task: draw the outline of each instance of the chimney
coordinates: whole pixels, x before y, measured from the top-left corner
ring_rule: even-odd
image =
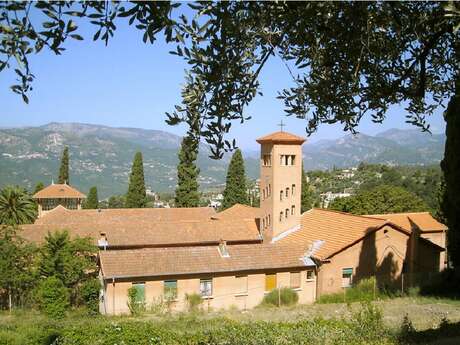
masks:
[[[102,232],[100,233],[100,237],[98,241],[98,247],[103,248],[103,250],[106,250],[108,246],[107,236],[106,233]]]
[[[227,245],[225,240],[221,239],[219,245],[218,249],[221,256],[222,257],[227,258],[225,257],[230,257],[230,255],[228,251]]]

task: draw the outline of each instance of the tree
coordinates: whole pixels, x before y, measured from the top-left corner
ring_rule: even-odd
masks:
[[[90,188],[87,199],[86,200],[83,205],[83,208],[88,209],[97,209],[99,206],[99,202],[98,197],[97,188],[98,187],[94,186]]]
[[[37,289],[37,301],[40,309],[48,316],[54,318],[61,318],[65,316],[65,313],[68,308],[70,304],[69,297],[69,290],[64,285],[61,280],[54,276],[45,278],[41,281]]]
[[[1,305],[6,303],[11,311],[14,304],[20,303],[28,294],[31,290],[34,284],[34,279],[33,264],[36,250],[34,246],[30,244],[26,244],[17,234],[17,230],[10,226],[0,226],[0,297],[5,293],[8,301],[4,303],[4,298],[0,298]]]
[[[179,164],[177,168],[178,180],[175,196],[175,207],[198,207],[200,202],[200,194],[198,190],[199,187],[197,179],[200,170],[196,166],[196,161],[198,153],[198,142],[191,136],[187,135],[183,138],[179,154]]]
[[[114,195],[116,196],[111,196],[108,201],[108,208],[124,208],[125,206],[126,201],[126,197],[122,195]]]
[[[44,189],[45,185],[44,187],[43,181],[42,183],[41,181],[37,183],[34,189],[33,195]]]
[[[401,187],[390,186],[382,185],[371,190],[358,193],[357,195],[348,197],[335,199],[329,206],[330,209],[342,211],[360,215],[408,212],[426,211],[428,207],[421,198]]]
[[[80,238],[70,239],[70,234],[66,231],[58,231],[54,233],[49,233],[45,238],[45,242],[41,248],[38,263],[38,268],[39,274],[42,278],[55,277],[59,279],[65,287],[70,289],[73,301],[77,300],[78,291],[77,287],[96,274],[96,264],[94,259],[98,249],[92,243],[91,238]]]
[[[58,183],[61,184],[70,184],[69,179],[69,154],[68,147],[65,147],[62,154],[61,158],[61,162],[59,172]]]
[[[460,187],[459,183],[460,179],[460,140],[459,136],[460,130],[460,76],[457,79],[457,92],[456,97],[452,98],[444,115],[447,123],[450,125],[446,127],[446,134],[445,155],[441,165],[444,172],[444,176],[442,188],[441,211],[442,216],[446,221],[448,227],[447,238],[449,260],[455,268],[460,268]]]
[[[302,172],[301,193],[301,213],[303,213],[309,210],[313,207],[314,202],[312,193],[309,185],[307,181],[307,176],[303,168],[303,163],[302,165]]]
[[[222,210],[226,209],[238,203],[241,204],[248,204],[248,199],[246,185],[246,180],[244,162],[241,151],[238,148],[234,153],[229,164],[226,180],[226,186],[223,194],[224,198],[222,202]]]
[[[0,193],[0,224],[15,226],[22,224],[32,223],[35,221],[37,214],[36,204],[27,191],[20,187],[6,186]]]
[[[126,197],[126,202],[125,206],[128,208],[142,208],[146,206],[146,193],[144,177],[144,172],[142,154],[141,152],[136,152],[133,162],[130,176],[129,181],[129,186],[128,191]]]

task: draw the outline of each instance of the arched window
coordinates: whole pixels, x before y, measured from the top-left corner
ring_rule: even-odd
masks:
[[[279,215],[279,221],[282,222],[283,218],[283,212],[281,211]]]
[[[291,208],[291,215],[294,215],[295,213],[295,205],[292,205]]]
[[[289,209],[285,209],[285,218],[288,218],[289,214]]]
[[[294,196],[295,194],[295,189],[296,185],[294,184],[292,184],[292,188],[291,195]]]
[[[289,196],[289,187],[287,187],[285,192],[286,196],[287,199]]]
[[[284,200],[283,199],[283,190],[281,190],[280,193],[280,201]]]

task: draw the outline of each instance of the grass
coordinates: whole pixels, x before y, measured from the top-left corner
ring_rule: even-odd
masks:
[[[243,312],[234,310],[192,313],[178,313],[161,316],[150,314],[133,317],[127,316],[111,317],[103,316],[89,317],[80,310],[72,311],[66,318],[57,321],[49,319],[40,313],[30,310],[0,313],[0,345],[20,345],[50,344],[59,339],[55,345],[118,344],[185,344],[189,345],[202,344],[286,344],[390,344],[394,345],[411,344],[457,344],[460,337],[460,301],[456,300],[413,297],[385,299],[372,304],[377,307],[369,309],[359,303],[320,304],[285,307],[258,308]],[[414,330],[402,336],[401,327],[406,313]]]

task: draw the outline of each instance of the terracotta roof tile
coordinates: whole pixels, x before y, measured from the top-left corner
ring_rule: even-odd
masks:
[[[285,143],[300,144],[304,143],[306,139],[296,135],[286,132],[282,131],[278,131],[262,137],[261,137],[256,140],[259,144],[271,142],[276,143]]]
[[[106,234],[109,246],[119,247],[152,246],[206,243],[218,243],[221,239],[231,242],[260,241],[259,231],[255,220],[233,219],[212,219],[208,216],[215,213],[212,209],[202,208],[190,209],[182,208],[180,209],[137,209],[99,210],[56,210],[38,220],[35,224],[22,226],[21,236],[30,241],[37,242],[43,241],[48,232],[66,229],[75,237],[92,237],[96,243],[102,233]]]
[[[235,205],[227,209],[216,214],[213,218],[224,219],[233,219],[237,218],[244,219],[253,219],[261,217],[261,212],[260,208],[253,207],[245,205],[239,204],[235,204]]]
[[[53,184],[46,187],[33,195],[33,198],[37,199],[58,198],[87,198],[84,194],[80,192],[76,189],[66,184]]]
[[[345,213],[321,209],[313,209],[304,213],[301,218],[301,228],[280,240],[281,243],[291,244],[293,247],[297,245],[312,246],[315,241],[325,241],[313,252],[312,256],[322,260],[326,259],[353,243],[361,239],[369,232],[386,224],[386,221],[382,219],[353,215]]]
[[[103,274],[106,279],[114,277],[142,277],[168,275],[229,272],[251,270],[302,267],[307,266],[302,259],[305,249],[298,245],[295,251],[290,245],[256,244],[248,244],[244,245],[227,245],[229,257],[221,257],[217,246],[183,247],[155,248],[149,248],[133,250],[109,250],[100,252],[100,261]]]
[[[414,212],[410,213],[400,213],[386,214],[370,215],[370,217],[378,218],[387,220],[409,231],[411,231],[414,224],[419,228],[421,232],[438,232],[447,230],[447,227],[443,224],[434,219],[429,212]]]

